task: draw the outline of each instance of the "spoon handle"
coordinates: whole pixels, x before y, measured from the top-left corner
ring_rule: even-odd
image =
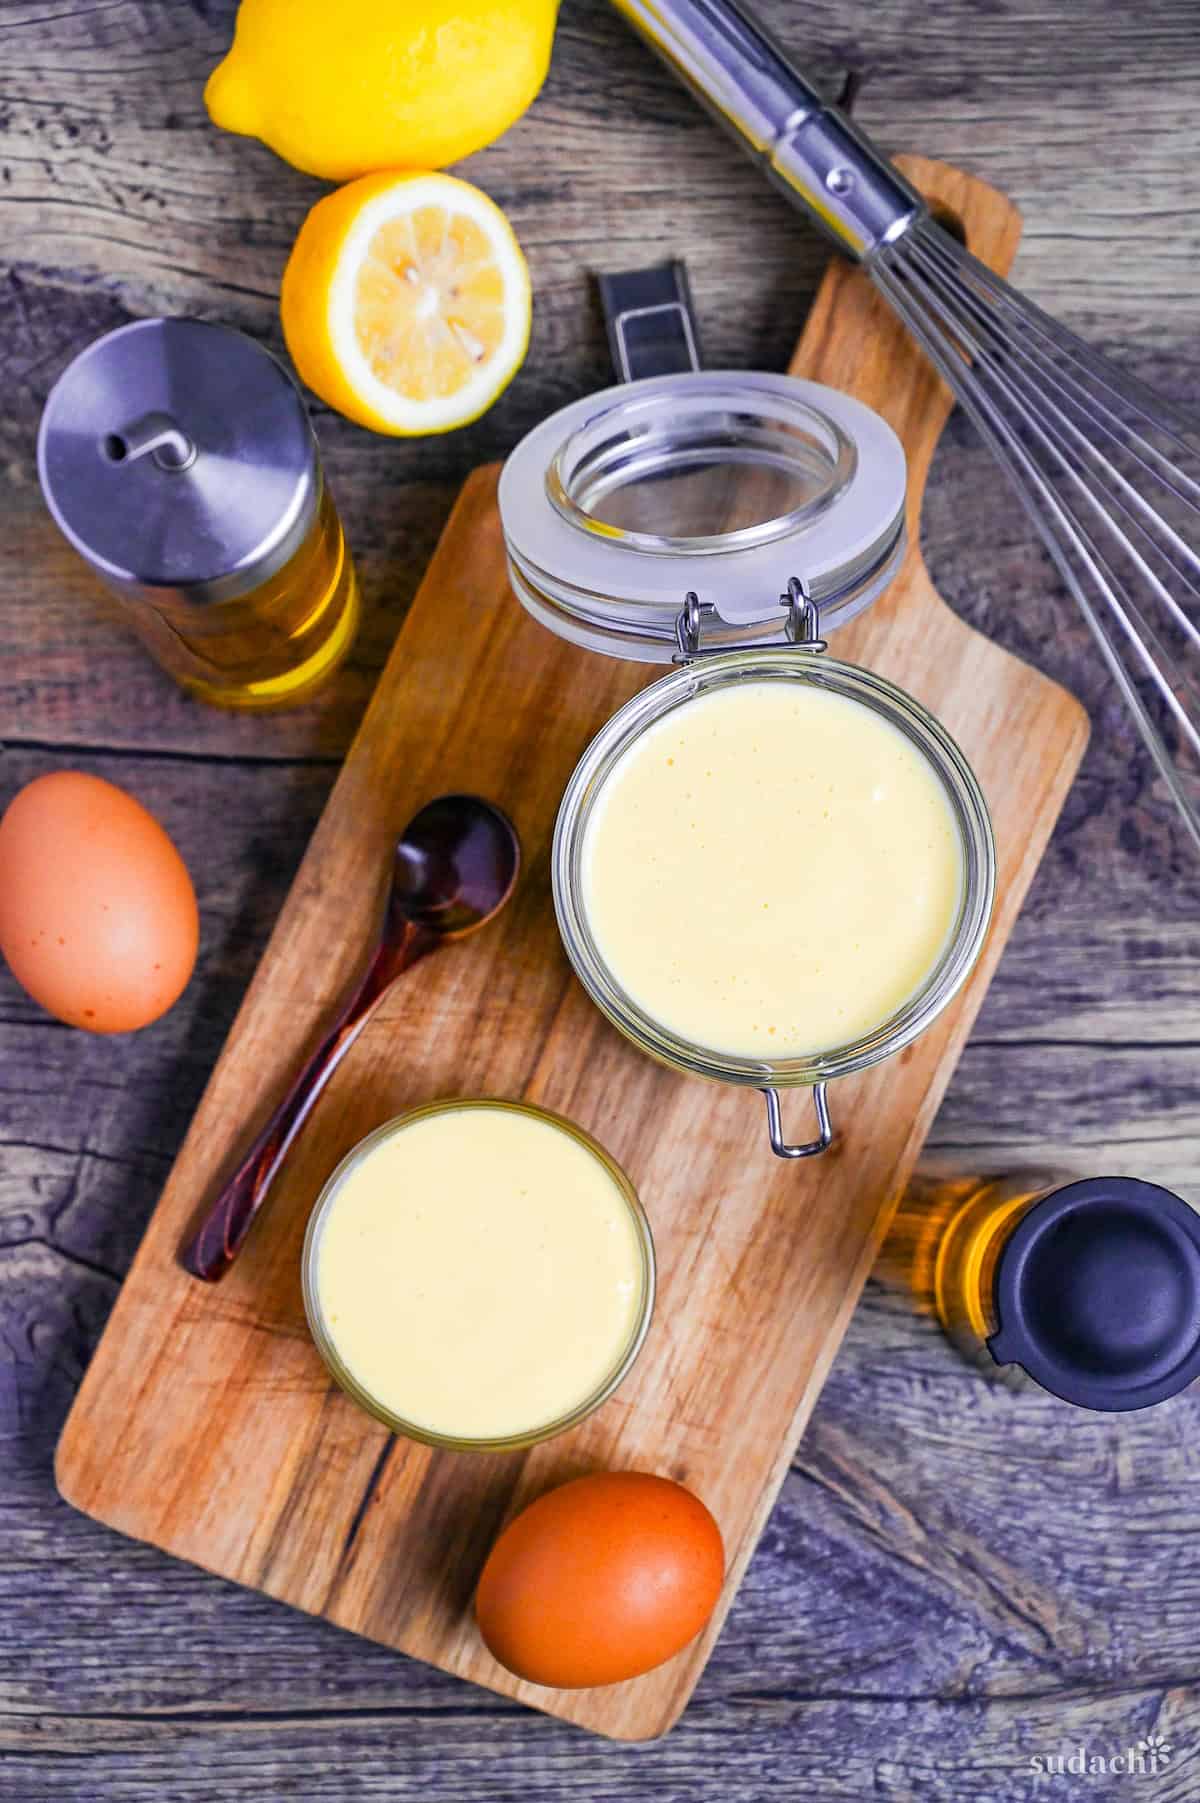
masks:
[[[436,931],[410,920],[397,938],[384,937],[362,980],[343,1008],[323,1041],[297,1075],[291,1087],[204,1218],[197,1232],[181,1253],[181,1263],[192,1276],[216,1283],[232,1265],[289,1149],[327,1083],[396,978],[439,942]]]

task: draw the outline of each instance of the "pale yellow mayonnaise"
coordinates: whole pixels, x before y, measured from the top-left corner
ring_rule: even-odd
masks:
[[[875,1029],[917,990],[944,948],[959,907],[963,876],[960,837],[945,788],[932,766],[903,733],[865,705],[811,686],[779,679],[747,682],[696,696],[653,724],[619,758],[596,800],[583,843],[583,907],[597,950],[618,983],[646,1014],[677,1035],[710,1050],[773,1060],[830,1050]]]
[[[559,1419],[590,1397],[619,1364],[637,1328],[646,1291],[642,1244],[629,1202],[603,1161],[571,1133],[542,1116],[470,1103],[404,1123],[361,1158],[342,1179],[320,1228],[315,1261],[316,1291],[325,1328],[349,1374],[387,1411],[414,1426],[447,1436],[485,1439],[525,1433]]]

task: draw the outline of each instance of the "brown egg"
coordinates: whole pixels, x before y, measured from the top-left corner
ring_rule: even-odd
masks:
[[[637,1472],[598,1473],[569,1482],[537,1499],[509,1524],[491,1549],[476,1592],[476,1616],[483,1639],[494,1656],[516,1675],[542,1685],[568,1689],[609,1684],[641,1675],[675,1655],[705,1626],[717,1602],[725,1576],[721,1531],[699,1498],[672,1480]]]
[[[115,785],[83,773],[66,770],[36,778],[17,794],[0,821],[0,950],[18,981],[39,1004],[65,1022],[101,1034],[140,1028],[162,1015],[177,999],[194,969],[198,942],[198,917],[194,891],[187,870],[167,833],[137,801]]]

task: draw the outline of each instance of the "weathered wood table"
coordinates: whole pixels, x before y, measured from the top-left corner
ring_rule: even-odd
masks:
[[[537,315],[527,368],[485,421],[445,440],[395,445],[316,409],[317,430],[366,582],[368,618],[352,663],[318,706],[268,719],[228,717],[187,701],[98,606],[93,583],[57,538],[40,503],[32,457],[36,421],[50,381],[84,342],[135,315],[186,312],[239,325],[278,347],[277,283],[295,228],[320,188],[253,144],[210,129],[199,96],[232,28],[233,0],[4,1],[0,8],[0,349],[5,375],[0,603],[0,803],[35,773],[76,764],[128,785],[162,817],[195,873],[204,924],[200,970],[167,1019],[128,1041],[90,1040],[46,1018],[0,972],[0,1796],[4,1803],[312,1798],[729,1800],[911,1798],[997,1803],[1038,1795],[1200,1798],[1200,1394],[1181,1397],[1144,1417],[1096,1418],[986,1382],[961,1363],[896,1276],[905,1244],[897,1233],[860,1308],[708,1673],[679,1729],[648,1749],[607,1746],[117,1538],[56,1499],[50,1457],[62,1419],[391,640],[464,472],[507,449],[540,414],[607,379],[604,337],[587,271],[686,256],[711,365],[782,365],[826,254],[598,0],[566,0],[549,86],[527,119],[466,169],[509,210],[533,264]],[[1093,713],[1094,737],[1082,774],[937,1124],[928,1167],[962,1173],[1045,1163],[1152,1177],[1200,1201],[1200,872],[1072,609],[965,422],[945,438],[926,505],[925,545],[936,582],[966,617],[1073,688]],[[939,7],[763,0],[768,21],[833,88],[851,66],[865,73],[859,116],[887,144],[957,161],[1012,193],[1027,217],[1017,276],[1036,298],[1158,382],[1200,404],[1194,159],[1200,28],[1193,0],[1153,0],[1128,10],[1084,0],[1031,9],[1010,0],[949,0]],[[1173,1749],[1165,1775],[1041,1779],[1033,1761],[1079,1749],[1109,1759],[1154,1731]]]

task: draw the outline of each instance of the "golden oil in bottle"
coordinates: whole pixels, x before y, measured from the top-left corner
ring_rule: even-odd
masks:
[[[131,622],[161,663],[191,692],[214,705],[240,709],[263,709],[303,702],[334,673],[352,644],[359,620],[360,598],[356,575],[341,523],[327,488],[323,489],[316,516],[306,537],[282,568],[242,596],[197,607],[186,602],[128,600]]]
[[[1008,1381],[1020,1381],[1019,1367],[997,1367],[986,1345],[998,1325],[994,1304],[994,1280],[1001,1251],[1021,1218],[1058,1183],[1070,1180],[1039,1172],[1028,1172],[955,1184],[956,1205],[938,1239],[932,1269],[934,1307],[945,1333],[965,1356],[990,1373],[1003,1373]]]
[[[948,1184],[945,1198],[927,1189],[925,1214],[932,1257],[932,1303],[947,1335],[968,1359],[1009,1385],[1034,1386],[1073,1406],[1108,1412],[1147,1408],[1172,1397],[1200,1378],[1200,1213],[1175,1193],[1136,1177],[1074,1177],[1031,1170],[1009,1176]]]

